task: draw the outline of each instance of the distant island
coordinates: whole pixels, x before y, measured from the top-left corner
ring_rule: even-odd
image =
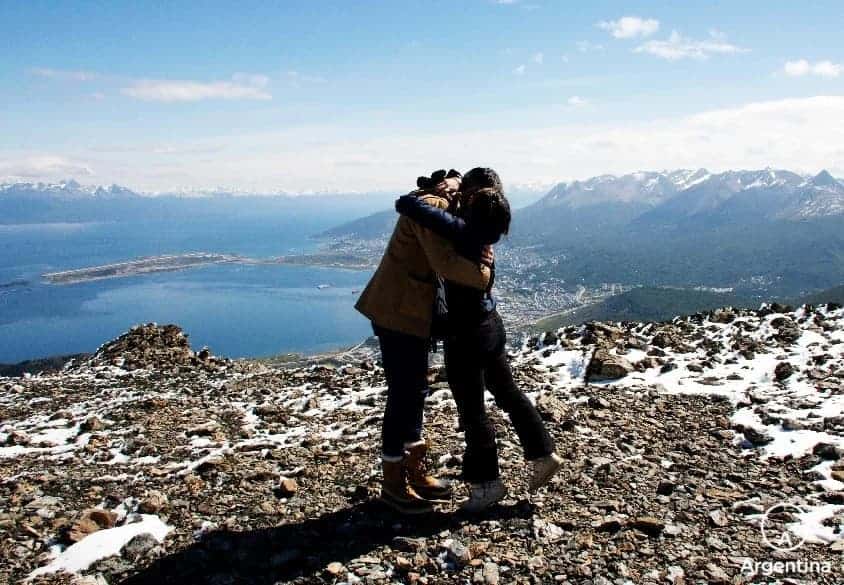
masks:
[[[148,257],[123,262],[43,274],[42,277],[51,284],[72,284],[97,280],[125,277],[158,272],[180,270],[193,267],[215,263],[231,263],[240,262],[248,259],[235,255],[198,252],[194,253]]]
[[[374,266],[372,259],[360,255],[337,253],[323,253],[283,256],[265,259],[258,259],[232,254],[225,254],[205,252],[190,253],[147,257],[121,262],[42,274],[43,279],[50,284],[67,285],[106,279],[120,278],[160,272],[182,270],[212,264],[234,263],[241,264],[280,264],[318,266],[352,269],[366,269]]]
[[[318,253],[279,257],[267,262],[269,263],[325,267],[332,268],[339,268],[353,270],[361,270],[372,269],[376,267],[379,257],[374,255],[360,254],[326,252],[324,253]]]

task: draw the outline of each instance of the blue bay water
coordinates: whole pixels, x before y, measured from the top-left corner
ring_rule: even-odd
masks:
[[[332,218],[253,218],[233,223],[222,218],[205,218],[196,221],[120,222],[79,224],[0,225],[0,364],[47,356],[90,351],[136,324],[145,322],[178,323],[189,335],[194,348],[208,345],[214,353],[233,357],[255,357],[287,352],[311,352],[337,348],[356,343],[371,334],[368,322],[352,308],[358,294],[370,276],[369,272],[313,267],[226,264],[68,285],[44,284],[42,273],[103,264],[145,256],[202,251],[237,254],[260,258],[310,251],[318,244],[308,236],[337,223]]]

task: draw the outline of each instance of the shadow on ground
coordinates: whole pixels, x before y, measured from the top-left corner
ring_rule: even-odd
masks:
[[[467,523],[490,519],[527,518],[533,515],[532,506],[527,502],[495,507],[481,516],[438,513],[415,517],[400,516],[390,511],[377,501],[371,500],[344,509],[292,524],[283,524],[273,528],[241,532],[221,531],[210,533],[189,547],[159,559],[144,570],[124,580],[121,585],[210,584],[232,583],[255,585],[264,585],[321,575],[326,565],[332,562],[346,563],[391,542],[396,536],[425,538],[444,530],[453,530]]]

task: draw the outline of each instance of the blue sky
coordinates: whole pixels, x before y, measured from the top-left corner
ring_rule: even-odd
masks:
[[[224,187],[251,190],[380,190],[405,189],[416,175],[432,167],[489,165],[498,168],[508,184],[543,184],[602,173],[678,167],[741,168],[776,166],[814,173],[822,167],[844,174],[844,13],[839,2],[561,2],[538,0],[244,2],[240,7],[221,2],[133,3],[0,0],[0,96],[0,180],[53,180],[70,177],[89,183],[119,183],[145,190]]]

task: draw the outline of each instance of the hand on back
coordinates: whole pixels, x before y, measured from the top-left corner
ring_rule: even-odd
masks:
[[[495,258],[494,249],[492,245],[486,245],[482,250],[481,258],[481,262],[489,266],[492,266]]]

